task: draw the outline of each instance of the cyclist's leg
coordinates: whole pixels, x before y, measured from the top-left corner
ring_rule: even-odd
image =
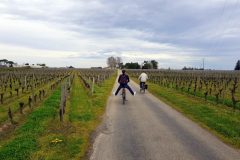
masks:
[[[134,93],[130,87],[130,85],[129,87],[127,83],[125,86],[125,88],[127,88],[129,90],[132,95],[134,95]]]
[[[115,95],[117,95],[121,89],[122,87],[123,89],[123,85],[120,84],[118,88],[115,93]]]
[[[140,86],[142,90],[144,86],[144,84],[146,82],[140,82]]]

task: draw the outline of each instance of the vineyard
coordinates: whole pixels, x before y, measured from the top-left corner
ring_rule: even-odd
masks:
[[[222,104],[231,107],[235,109],[240,109],[240,86],[239,88],[240,80],[240,72],[234,71],[180,71],[158,70],[145,70],[149,77],[149,81],[155,84],[157,84],[163,87],[176,89],[184,93],[188,93],[188,94],[203,98],[207,101],[207,100],[216,102],[216,104]],[[141,74],[142,70],[128,70],[128,73],[132,76],[136,78]]]
[[[105,104],[116,77],[115,70],[74,69],[27,69],[20,68],[18,69],[1,69],[0,72],[0,159],[6,160],[45,159],[52,159],[58,157],[61,159],[78,158],[85,156],[89,147],[89,142],[91,134],[99,123],[99,119],[104,110]]]
[[[20,118],[26,111],[26,113],[33,109],[36,105],[49,95],[56,87],[70,75],[70,72],[65,70],[55,70],[49,69],[39,70],[20,69],[16,70],[4,70],[0,71],[0,103],[1,101],[0,108],[1,108],[0,113],[0,126],[9,119],[12,124],[17,123],[13,120]]]
[[[92,135],[101,121],[101,118],[105,110],[106,103],[115,81],[117,75],[116,70],[104,69],[30,69],[25,68],[13,69],[5,69],[0,69],[0,160],[7,160],[64,159],[77,159],[86,158],[91,144]],[[240,107],[240,90],[239,86],[240,72],[224,71],[181,71],[159,70],[145,70],[149,77],[149,91],[158,97],[165,98],[169,104],[173,106],[178,105],[177,109],[197,121],[220,134],[226,142],[240,148],[240,128],[238,127],[240,123],[239,115]],[[136,80],[143,70],[126,70],[130,77]]]

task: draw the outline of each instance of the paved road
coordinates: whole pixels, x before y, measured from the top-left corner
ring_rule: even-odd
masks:
[[[135,97],[131,96],[128,92],[127,97],[128,100],[125,105],[122,105],[120,94],[119,96],[110,96],[108,103],[104,122],[94,143],[93,152],[90,158],[92,160],[240,160],[240,152],[230,147],[223,143],[214,136],[202,128],[159,100],[149,93],[141,94],[138,92]],[[132,88],[138,91],[136,83],[131,83]]]

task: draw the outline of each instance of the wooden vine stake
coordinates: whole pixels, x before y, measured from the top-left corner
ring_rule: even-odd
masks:
[[[60,121],[63,122],[65,110],[66,102],[66,85],[62,85],[61,90],[61,98],[60,107],[59,111]]]
[[[91,92],[93,96],[94,90],[95,78],[93,77],[92,85]]]
[[[0,93],[0,103],[3,104],[3,99],[4,93]]]
[[[32,107],[32,97],[30,95],[28,99],[28,103],[30,110]]]
[[[9,106],[8,112],[8,116],[10,120],[11,124],[13,124],[13,117],[12,112],[10,107]]]
[[[23,114],[24,103],[22,102],[20,102],[19,105],[20,113]]]
[[[24,83],[25,81],[24,85],[26,89],[27,87],[27,76],[25,76],[25,80]]]

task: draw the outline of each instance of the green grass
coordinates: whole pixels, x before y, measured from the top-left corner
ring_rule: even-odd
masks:
[[[0,159],[3,160],[26,160],[30,159],[30,154],[38,149],[37,137],[42,133],[43,133],[48,123],[52,118],[56,116],[57,110],[59,106],[60,100],[60,89],[57,89],[39,108],[32,112],[32,114],[27,118],[26,123],[21,126],[21,127],[17,129],[13,139],[7,143],[1,146],[0,151]]]
[[[72,87],[70,97],[68,98],[66,111],[64,121],[62,125],[57,118],[53,122],[54,125],[50,125],[47,130],[42,136],[38,138],[38,142],[39,146],[38,150],[31,155],[32,159],[57,160],[63,160],[67,159],[69,160],[82,159],[86,158],[86,154],[89,150],[90,146],[91,135],[102,120],[101,117],[104,113],[107,100],[116,78],[116,74],[104,82],[100,87],[96,85],[95,87],[95,91],[93,95],[90,94],[88,89],[85,88],[79,78],[80,77],[75,76]],[[63,140],[63,142],[53,145],[49,142],[56,138]]]
[[[149,83],[149,91],[154,94],[154,95],[185,115],[199,124],[203,127],[207,128],[209,130],[220,138],[225,142],[237,148],[240,148],[240,114],[239,110],[235,110],[235,112],[232,108],[222,105],[218,105],[210,101],[206,101],[201,98],[195,97],[177,90],[169,88],[162,87],[156,84]]]

